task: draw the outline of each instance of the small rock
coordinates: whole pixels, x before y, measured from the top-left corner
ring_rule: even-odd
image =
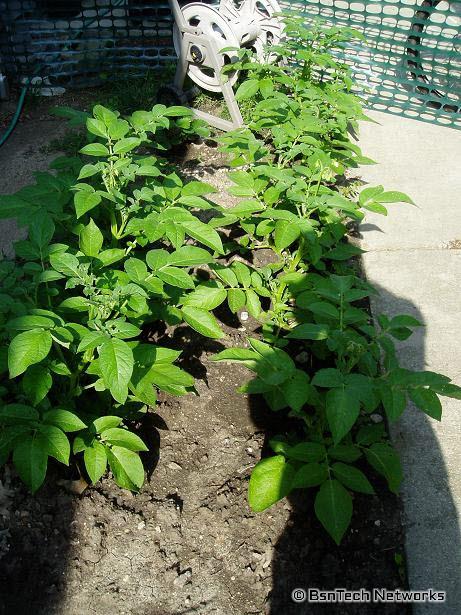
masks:
[[[253,449],[254,448],[248,447],[246,450],[246,451],[248,454],[252,454],[254,452]]]
[[[189,582],[192,575],[192,573],[190,569],[188,569],[178,575],[176,579],[174,580],[173,584],[178,587],[183,587]]]
[[[247,321],[249,318],[249,313],[245,311],[243,311],[240,316],[240,320],[243,322]]]
[[[141,530],[145,528],[146,526],[145,522],[143,521],[141,521],[137,526],[138,530]]]
[[[100,555],[94,551],[91,547],[87,547],[82,549],[81,554],[81,559],[85,561],[86,562],[94,563],[98,563],[100,559]]]
[[[155,528],[155,530],[157,533],[161,533],[162,532],[161,527],[157,525]]]
[[[69,480],[61,479],[57,481],[57,485],[63,487],[67,491],[75,495],[81,495],[85,490],[88,486],[88,483],[82,478],[78,480]]]
[[[371,421],[376,424],[380,423],[384,420],[383,419],[382,415],[375,413],[374,413],[370,415],[370,417]]]
[[[175,462],[170,462],[167,464],[169,469],[174,470],[181,470],[182,468],[183,467],[179,464]]]
[[[309,356],[307,352],[305,351],[303,351],[296,356],[295,359],[298,363],[304,364],[308,362]]]
[[[376,526],[380,527],[381,525],[381,521],[379,520],[377,520],[374,522]]]
[[[221,506],[224,506],[226,503],[227,505],[227,500],[226,495],[221,493],[217,495],[217,504]]]

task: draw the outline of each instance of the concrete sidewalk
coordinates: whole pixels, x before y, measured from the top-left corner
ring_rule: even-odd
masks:
[[[399,190],[408,193],[418,206],[391,204],[387,218],[370,213],[361,227],[362,247],[367,250],[363,260],[367,277],[380,292],[371,304],[374,315],[385,313],[391,316],[402,313],[412,314],[426,325],[408,340],[397,345],[402,365],[411,369],[429,369],[451,377],[458,385],[461,381],[461,132],[376,112],[368,114],[380,124],[362,123],[360,142],[364,154],[376,160],[380,165],[362,168],[360,176],[371,185],[383,184],[386,190]],[[392,436],[402,458],[405,479],[402,490],[406,529],[406,548],[410,587],[415,590],[432,588],[448,592],[446,604],[415,605],[414,614],[458,614],[461,607],[461,548],[460,527],[461,495],[461,402],[444,398],[442,423],[431,420],[412,406],[393,430]]]

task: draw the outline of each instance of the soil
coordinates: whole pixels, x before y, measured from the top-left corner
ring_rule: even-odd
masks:
[[[290,599],[293,588],[406,588],[404,573],[396,561],[403,552],[403,536],[400,500],[390,493],[380,479],[374,476],[377,496],[355,495],[353,524],[341,547],[336,547],[315,518],[309,493],[298,493],[260,514],[251,513],[245,496],[251,468],[262,457],[268,437],[283,430],[284,414],[270,412],[259,397],[242,395],[235,389],[249,377],[244,367],[210,362],[211,355],[226,346],[242,345],[256,323],[223,313],[219,314],[228,336],[222,343],[199,337],[185,327],[165,335],[161,343],[183,349],[182,366],[197,378],[197,395],[175,398],[165,395],[141,430],[152,451],[144,457],[148,471],[145,485],[137,496],[119,489],[109,476],[77,496],[72,474],[63,475],[61,469],[53,466],[45,485],[32,498],[9,466],[0,470],[0,614],[73,615],[184,615],[189,614],[246,615],[361,614],[401,615],[408,611],[401,605],[318,605],[296,604]],[[225,161],[216,149],[201,145],[193,145],[182,155],[183,170],[218,186],[220,203],[231,202],[226,194]]]

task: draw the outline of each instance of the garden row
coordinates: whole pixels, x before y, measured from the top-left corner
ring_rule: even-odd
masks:
[[[348,69],[335,58],[335,52],[354,32],[320,26],[308,30],[297,18],[287,18],[287,43],[270,51],[280,56],[281,63],[256,63],[246,51],[238,67],[247,75],[236,94],[252,111],[246,127],[219,139],[231,162],[232,194],[241,201],[227,210],[207,199],[216,189],[202,181],[183,181],[163,153],[173,144],[208,131],[186,108],[157,105],[150,111],[137,111],[127,118],[98,105],[91,115],[66,111],[74,123],[85,122],[90,142],[76,156],[56,159],[51,173],[38,173],[35,184],[1,199],[0,217],[16,217],[28,230],[28,239],[15,243],[16,261],[1,261],[0,330],[4,343],[1,353],[0,463],[11,458],[22,480],[35,492],[45,480],[49,456],[67,465],[72,455],[81,472],[94,484],[110,469],[119,486],[139,491],[145,478],[140,453],[148,449],[130,427],[155,408],[157,389],[179,396],[194,391],[194,378],[176,365],[180,352],[149,343],[146,333],[162,323],[173,326],[185,323],[204,336],[219,339],[225,336],[213,311],[226,301],[233,314],[245,309],[261,323],[260,335],[245,348],[229,348],[214,356],[214,360],[242,362],[255,376],[241,388],[247,394],[263,395],[271,411],[287,412],[287,432],[270,441],[274,454],[257,463],[249,483],[249,502],[259,512],[298,488],[316,488],[315,513],[338,545],[352,518],[352,492],[375,493],[365,473],[367,464],[384,476],[393,492],[399,489],[401,469],[382,422],[372,422],[369,416],[383,411],[391,422],[402,414],[409,399],[431,418],[441,419],[440,394],[461,398],[461,389],[444,376],[430,372],[413,372],[399,368],[392,339],[405,340],[420,323],[410,316],[379,317],[379,329],[370,320],[367,299],[376,291],[359,276],[353,259],[362,251],[346,241],[350,225],[363,219],[365,209],[386,214],[386,203],[412,201],[404,194],[379,187],[365,187],[357,196],[347,170],[369,162],[348,135],[364,117],[360,100],[353,92]],[[256,250],[272,251],[267,266],[254,266]],[[307,358],[301,370],[292,357],[302,351]]]

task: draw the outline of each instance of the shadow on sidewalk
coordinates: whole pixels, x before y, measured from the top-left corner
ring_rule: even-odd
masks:
[[[311,615],[327,613],[333,615],[355,614],[360,615],[376,614],[401,615],[411,612],[411,607],[400,604],[295,604],[290,597],[294,588],[346,589],[401,588],[409,587],[398,561],[404,553],[405,532],[410,542],[425,541],[417,546],[419,561],[410,560],[407,564],[413,589],[430,589],[418,583],[418,570],[428,570],[426,578],[434,578],[435,589],[448,590],[448,586],[437,587],[436,568],[440,562],[454,576],[461,567],[461,543],[455,505],[447,483],[447,473],[443,457],[432,427],[433,420],[410,406],[406,411],[404,420],[392,428],[393,440],[404,462],[404,482],[401,489],[401,499],[390,493],[384,481],[365,464],[364,468],[376,489],[377,496],[354,494],[354,514],[351,529],[346,535],[341,546],[337,547],[314,516],[312,490],[299,490],[289,496],[291,514],[285,530],[275,545],[272,566],[272,590],[266,606],[266,615]],[[283,423],[269,408],[261,413],[255,400],[252,405],[252,416],[258,427],[266,431],[266,444],[262,454],[271,454],[267,444],[270,437],[285,430]],[[425,330],[422,326],[411,338],[411,353],[405,353],[402,367],[421,371],[426,369],[425,352]],[[422,321],[422,316],[412,303],[378,287],[381,303],[390,307],[386,315],[409,314]],[[426,605],[428,613],[455,613],[456,605],[451,602],[448,594],[446,605]],[[449,534],[441,543],[438,538],[438,531],[443,524]],[[445,544],[451,544],[450,551],[446,553]]]

